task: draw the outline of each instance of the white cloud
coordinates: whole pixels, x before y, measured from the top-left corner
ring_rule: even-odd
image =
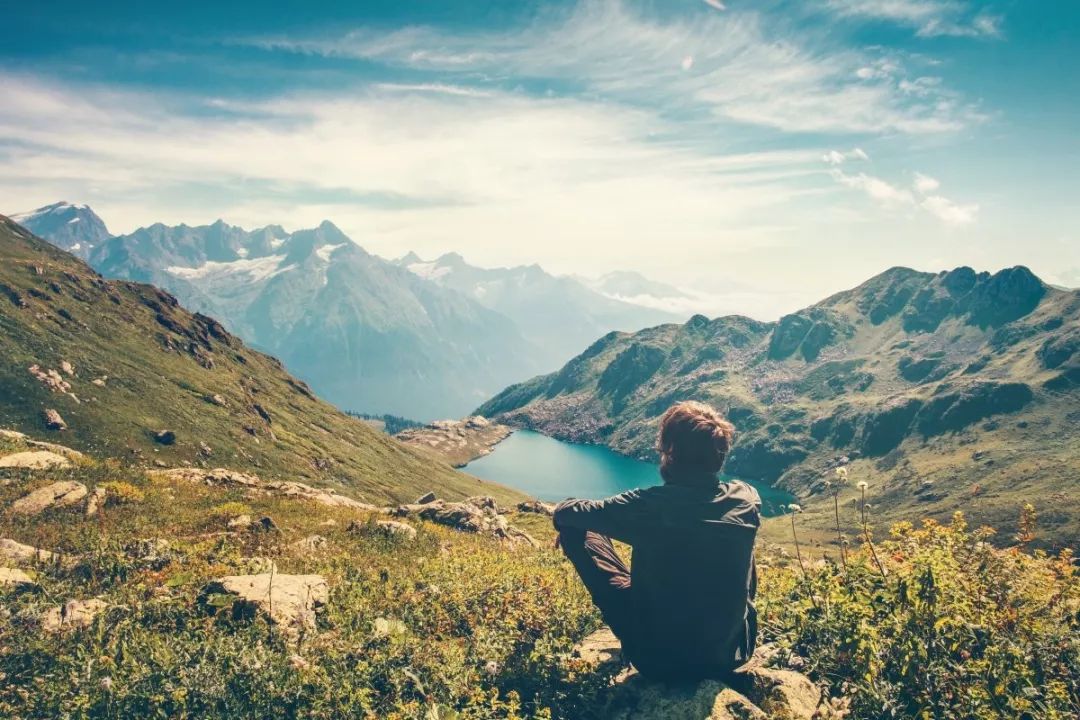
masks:
[[[918,172],[914,172],[914,187],[919,193],[928,194],[937,190],[940,186],[940,182],[936,179]]]
[[[706,4],[718,10],[727,10],[725,3],[721,2],[721,0],[702,0]]]
[[[849,151],[830,150],[822,156],[822,160],[828,164],[836,166],[840,165],[849,160],[868,161],[869,157],[867,153],[860,148],[856,147]]]
[[[940,181],[919,172],[915,172],[911,190],[866,173],[850,174],[841,171],[826,155],[826,161],[835,166],[830,172],[834,180],[844,186],[860,190],[872,199],[888,209],[919,208],[948,226],[961,226],[976,222],[979,209],[979,204],[961,204],[943,196],[934,193],[940,188]]]
[[[915,29],[917,35],[921,37],[951,36],[964,37],[1000,37],[1002,19],[998,16],[974,10],[966,0],[828,0],[827,7],[842,16],[892,22]]]
[[[486,78],[493,83],[518,78],[570,82],[585,86],[589,92],[611,99],[659,107],[670,111],[707,109],[717,121],[737,121],[792,132],[925,134],[955,131],[983,120],[981,112],[942,85],[928,86],[922,95],[902,91],[900,82],[911,81],[896,58],[881,59],[868,52],[827,47],[825,39],[799,38],[767,16],[748,11],[709,14],[687,18],[654,18],[632,11],[616,0],[585,0],[567,15],[546,15],[532,26],[516,32],[442,32],[434,28],[414,27],[387,33],[362,29],[331,37],[272,37],[240,41],[267,49],[360,59],[418,72]],[[693,57],[693,73],[684,72],[686,57]]]

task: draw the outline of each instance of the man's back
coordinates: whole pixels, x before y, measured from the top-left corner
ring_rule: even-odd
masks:
[[[588,531],[626,542],[634,548],[625,608],[619,612],[621,628],[616,629],[632,662],[646,675],[677,678],[723,674],[750,655],[756,639],[756,617],[752,602],[755,586],[753,544],[759,521],[760,497],[752,487],[742,482],[718,482],[713,475],[627,493],[602,501],[566,501],[555,510],[555,525],[561,531]]]

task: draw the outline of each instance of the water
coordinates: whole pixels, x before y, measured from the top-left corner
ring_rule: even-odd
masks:
[[[605,447],[567,443],[529,430],[519,430],[499,444],[492,453],[468,464],[464,470],[477,477],[519,489],[539,499],[553,502],[573,497],[600,499],[631,489],[659,485],[662,481],[657,465],[623,456]],[[762,483],[747,481],[757,489],[762,498],[762,513],[768,517],[782,514],[786,505],[796,500],[792,495]]]

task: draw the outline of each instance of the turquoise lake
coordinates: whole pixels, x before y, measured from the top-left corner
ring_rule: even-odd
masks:
[[[567,443],[529,430],[518,430],[497,446],[492,453],[467,465],[464,470],[472,475],[519,489],[541,500],[555,502],[571,497],[601,499],[630,489],[658,485],[662,482],[658,465],[620,455],[605,447]],[[796,501],[792,495],[764,484],[748,481],[758,490],[762,498],[762,514],[768,516],[783,514],[786,504]]]

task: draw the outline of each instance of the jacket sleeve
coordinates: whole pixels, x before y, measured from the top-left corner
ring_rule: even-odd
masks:
[[[648,495],[639,490],[633,490],[599,501],[576,499],[563,501],[555,508],[553,520],[556,530],[576,529],[583,531],[593,531],[621,541],[633,544],[643,528],[647,526],[649,500]]]

